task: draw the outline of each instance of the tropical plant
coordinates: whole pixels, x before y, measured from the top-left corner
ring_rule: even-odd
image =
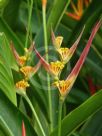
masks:
[[[102,4],[96,0],[66,0],[68,1],[60,0],[10,0],[1,0],[0,3],[0,108],[0,136],[70,136],[102,136],[101,124],[102,104],[101,98],[102,96],[102,84],[101,80],[102,76],[102,54],[101,56],[102,49],[101,45],[102,41],[102,30],[101,26],[102,22],[101,16],[102,10]]]

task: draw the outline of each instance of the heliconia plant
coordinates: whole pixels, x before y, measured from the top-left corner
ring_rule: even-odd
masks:
[[[58,78],[58,74],[61,73],[61,72],[64,67],[63,65],[62,67],[62,63],[64,66],[63,58],[62,60],[59,64],[58,61],[56,63],[54,62],[50,64],[48,64],[35,48],[34,46],[34,49],[37,55],[40,59],[42,63],[42,64],[47,71],[51,73],[55,73],[55,81],[56,79],[56,75],[57,77],[57,82],[56,80],[53,84],[58,88],[60,94],[59,111],[60,109],[59,114],[59,127],[58,136],[62,135],[61,134],[61,117],[62,105],[67,95],[71,89],[80,71],[80,70],[82,67],[84,63],[90,48],[92,43],[92,41],[95,35],[99,29],[102,23],[102,21],[100,20],[99,20],[94,27],[92,31],[88,41],[79,59],[74,67],[71,72],[65,80],[61,80]],[[82,32],[79,37],[76,42],[75,42],[69,50],[69,52],[65,53],[61,53],[66,57],[65,55],[68,55],[67,59],[69,60],[70,58],[73,54],[75,50],[75,48],[77,45],[82,34]],[[56,38],[52,41],[55,41],[54,43],[56,47],[56,42]],[[61,45],[57,46],[57,50],[61,47],[59,46]],[[62,42],[57,42],[58,43],[60,44]],[[60,39],[58,40],[63,40],[61,39]],[[74,46],[75,46],[75,47],[72,47]],[[52,65],[53,63],[53,67]]]
[[[92,41],[95,35],[100,27],[102,23],[101,19],[94,27],[91,34],[86,46],[83,51],[78,61],[72,71],[69,75],[65,81],[67,83],[62,85],[64,85],[65,92],[63,89],[62,94],[62,96],[64,92],[66,95],[66,90],[69,88],[66,86],[70,86],[70,84],[73,84],[80,71],[81,67],[82,67],[86,57],[87,57],[87,55],[89,51],[90,47],[92,43]],[[82,33],[81,33],[79,37],[75,43],[74,43],[70,49],[66,48],[63,48],[63,50],[66,49],[70,50],[67,53],[65,52],[62,53],[63,57],[64,58],[60,60],[62,61],[51,62],[51,64],[48,64],[44,59],[39,53],[34,46],[34,49],[37,55],[41,61],[42,64],[47,71],[52,74],[56,76],[55,77],[58,76],[59,72],[60,74],[63,68],[64,68],[64,64],[67,64],[63,61],[65,56],[65,59],[67,54],[67,60],[65,61],[68,61],[72,56],[74,52],[77,47],[77,45],[81,37]],[[58,87],[59,88],[59,87],[63,88],[60,84],[59,78],[57,77],[58,81],[55,83]],[[60,91],[61,94],[61,90],[59,89]],[[68,82],[69,79],[69,84]],[[72,88],[72,85],[71,86]]]
[[[101,36],[102,30],[101,31],[102,20],[100,16],[102,12],[102,8],[101,4],[97,3],[97,0],[76,0],[78,1],[70,0],[65,1],[63,0],[52,0],[54,1],[46,0],[37,1],[29,0],[25,1],[21,0],[16,3],[15,1],[7,0],[7,3],[0,0],[0,7],[3,15],[0,18],[0,108],[0,136],[4,131],[4,135],[13,136],[49,136],[86,135],[94,136],[92,129],[101,134],[99,129],[97,129],[96,122],[97,120],[99,128],[101,119],[102,95],[102,90],[95,90],[98,88],[93,83],[90,77],[86,82],[86,73],[82,72],[80,72],[86,60],[91,65],[85,65],[90,69],[98,74],[97,79],[101,83],[101,66],[102,57],[98,49],[101,50],[100,43],[102,40]],[[14,29],[10,23],[11,18],[10,13],[13,7],[12,14],[15,13],[12,19],[14,21],[15,17],[15,27]],[[17,35],[14,33],[13,29],[18,30]],[[91,57],[88,55],[89,51],[93,53]],[[73,66],[72,57],[75,58]],[[16,13],[18,13],[19,18],[16,18]],[[9,15],[10,19],[7,19],[7,15]],[[72,45],[68,44],[68,41],[73,44]],[[21,8],[24,3],[24,9]],[[80,51],[80,47],[84,49]],[[68,5],[72,6],[69,9]],[[16,19],[21,20],[16,22]],[[7,13],[8,8],[10,12]],[[27,16],[25,13],[28,11]],[[96,41],[93,41],[94,37]],[[43,53],[39,52],[43,50]]]

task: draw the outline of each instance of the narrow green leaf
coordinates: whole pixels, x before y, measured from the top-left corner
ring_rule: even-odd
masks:
[[[7,39],[4,33],[1,33],[0,40],[0,54],[3,58],[5,62],[6,63],[12,68],[16,70],[18,70],[18,67],[12,52],[11,52],[10,48],[10,44]]]
[[[102,107],[102,100],[101,102],[102,94],[102,90],[100,90],[100,91],[95,94],[95,95],[91,97],[82,104],[77,108],[68,114],[62,121],[62,135],[60,136],[65,136],[70,134],[77,128],[89,117]],[[57,128],[52,132],[51,136],[56,136],[57,134]]]
[[[17,25],[17,22],[18,22],[17,19],[18,19],[19,8],[21,0],[6,0],[6,1],[9,1],[5,9],[4,9],[3,16],[5,18],[6,21],[9,25],[10,26],[13,28]],[[5,0],[4,0],[5,1]]]
[[[81,129],[80,132],[80,134],[84,136],[84,135],[88,135],[93,136],[91,135],[97,136],[101,136],[102,132],[102,109],[101,109],[97,112],[91,117],[89,119],[84,125]]]
[[[13,31],[11,29],[7,23],[3,18],[0,18],[0,32],[4,32],[4,33],[9,41],[10,42],[12,40],[14,44],[15,46],[16,44],[16,48],[19,50],[20,47],[20,51],[18,52],[23,52],[23,44]]]
[[[0,87],[2,90],[12,102],[16,105],[17,104],[16,99],[16,91],[14,85],[14,83],[11,70],[10,71],[9,65],[7,68],[1,60],[0,61]]]
[[[26,135],[29,136],[37,136],[31,125],[29,121],[17,108],[17,107],[14,106],[2,92],[0,89],[0,129],[1,127],[4,133],[5,131],[6,135],[7,136],[21,136],[22,134],[22,121],[24,121],[26,130]]]

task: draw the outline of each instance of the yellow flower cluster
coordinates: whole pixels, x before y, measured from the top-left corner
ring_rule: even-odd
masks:
[[[18,59],[18,63],[22,66],[26,63],[27,59],[26,56],[19,56]]]
[[[18,62],[20,66],[20,72],[24,74],[24,79],[21,80],[16,83],[16,88],[20,91],[26,90],[27,86],[28,88],[29,86],[28,80],[30,76],[33,71],[33,67],[31,66],[26,66],[26,62],[28,61],[29,57],[27,56],[29,56],[28,52],[29,54],[28,49],[25,49],[25,55],[23,56],[19,56],[18,58]]]
[[[67,62],[70,60],[74,53],[77,47],[83,33],[84,29],[85,28],[83,28],[78,38],[77,39],[70,48],[65,47],[61,47],[63,41],[63,37],[61,36],[59,36],[55,37],[55,35],[53,31],[53,29],[51,33],[52,37],[52,41],[56,51],[57,51],[60,57],[60,61],[59,61],[60,63],[56,69],[56,66],[54,63],[52,64],[55,65],[55,66],[51,67],[55,70],[53,70],[56,74],[57,78],[55,78],[55,82],[52,84],[58,88],[60,93],[61,97],[65,98],[65,97],[71,88],[73,83],[74,82],[76,78],[74,74],[71,75],[71,78],[69,74],[68,78],[65,80],[60,80],[60,75],[62,71],[62,70]]]
[[[23,80],[20,81],[16,83],[16,88],[21,89],[27,89],[25,88],[30,86],[29,85],[27,81]]]
[[[50,65],[51,70],[53,75],[56,77],[58,77],[64,67],[63,63],[59,61],[55,61],[57,62],[51,62]]]
[[[55,62],[51,62],[50,66],[54,74],[57,78],[55,78],[56,81],[52,84],[55,86],[59,89],[60,94],[62,97],[65,96],[66,92],[67,91],[69,86],[70,86],[70,81],[60,80],[59,77],[63,68],[64,68],[65,64],[69,61],[71,53],[70,54],[70,49],[65,47],[66,48],[62,48],[61,46],[63,41],[63,37],[61,36],[55,37],[54,34],[53,32],[53,40],[52,38],[54,46],[57,52],[59,53],[60,57],[60,61]]]
[[[59,53],[61,60],[62,63],[65,64],[69,61],[70,55],[70,53],[69,48],[64,47],[66,48],[63,47],[62,49],[61,45],[63,41],[63,37],[61,36],[59,36],[53,39],[53,43],[57,52]]]
[[[32,74],[35,73],[40,65],[39,63],[36,67],[28,66],[27,63],[30,58],[30,56],[34,46],[34,44],[31,45],[29,49],[25,48],[24,51],[25,51],[24,56],[19,56],[19,55],[15,48],[14,47],[13,42],[11,45],[11,49],[13,53],[18,65],[19,65],[20,69],[19,72],[23,73],[24,77],[23,79],[17,82],[15,86],[16,86],[16,89],[20,91],[21,90],[26,90],[27,87],[29,87],[28,81]]]
[[[20,70],[24,75],[26,78],[27,80],[29,76],[33,73],[34,69],[33,67],[29,66],[24,66],[20,68]]]

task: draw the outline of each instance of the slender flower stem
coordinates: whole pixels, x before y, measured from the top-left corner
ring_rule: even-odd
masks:
[[[42,5],[43,17],[43,22],[44,36],[44,41],[45,47],[46,57],[47,63],[49,60],[49,58],[47,53],[48,51],[48,47],[47,34],[46,20],[46,6]],[[53,123],[52,112],[52,108],[51,95],[50,81],[50,77],[48,73],[47,72],[47,76],[48,90],[48,96],[49,106],[49,110],[50,124],[50,131],[54,130],[53,129]]]
[[[30,107],[35,118],[41,131],[43,136],[47,136],[46,135],[42,126],[36,112],[30,100],[26,94],[22,95],[26,100],[28,103]]]
[[[25,44],[25,48],[27,48],[29,35],[31,22],[32,11],[33,5],[33,0],[31,0],[29,13],[28,20],[27,31]],[[28,5],[29,5],[29,0],[28,1]],[[28,7],[29,7],[30,6],[28,6]]]
[[[61,122],[62,112],[63,100],[59,98],[59,109],[58,122],[58,136],[61,136]]]
[[[44,6],[42,6],[43,14],[43,24],[44,34],[44,38],[45,50],[47,53],[48,49],[48,44],[47,37],[47,33],[46,20],[46,7]],[[48,54],[46,54],[46,58],[48,62]]]

